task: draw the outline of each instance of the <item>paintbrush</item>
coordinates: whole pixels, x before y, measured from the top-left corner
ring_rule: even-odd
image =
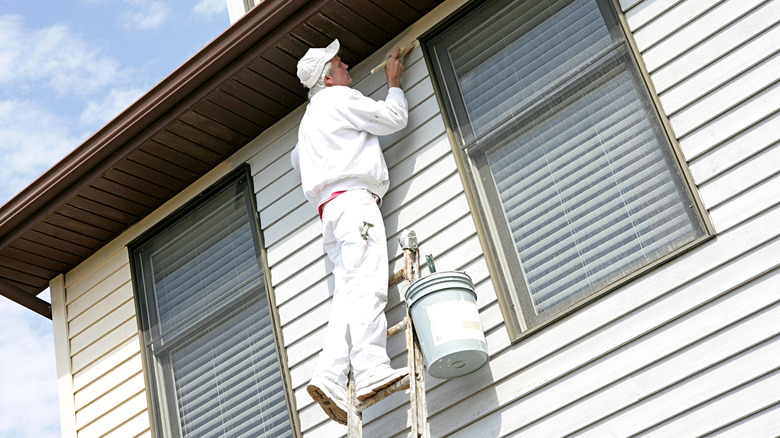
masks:
[[[402,58],[413,50],[419,43],[417,38],[410,43],[399,48],[399,58]],[[386,59],[380,64],[373,68],[369,73],[373,74],[380,70],[385,68],[387,64],[388,60],[391,55],[388,55],[387,59]]]

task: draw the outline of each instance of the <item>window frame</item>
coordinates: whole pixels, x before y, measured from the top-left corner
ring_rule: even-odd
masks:
[[[147,400],[153,437],[180,437],[179,432],[171,430],[173,424],[178,423],[176,394],[169,389],[175,384],[170,355],[154,354],[147,347],[149,339],[154,339],[153,333],[159,333],[159,317],[150,318],[149,311],[156,307],[147,305],[147,297],[143,290],[140,262],[136,253],[137,249],[165,232],[224,189],[242,180],[248,195],[244,197],[255,251],[255,257],[261,277],[260,282],[266,294],[265,304],[268,308],[274,339],[273,343],[279,366],[286,407],[294,437],[301,437],[300,421],[295,404],[291,377],[283,342],[281,326],[271,283],[265,247],[259,222],[251,172],[249,164],[243,164],[220,179],[130,242],[127,246],[130,261],[131,279],[136,310]],[[228,318],[241,307],[249,304],[253,299],[245,293],[223,299],[224,305],[216,311],[207,312],[194,318],[200,325],[218,323]],[[175,335],[171,346],[163,349],[169,350],[195,339],[197,330],[191,328]]]
[[[519,340],[543,328],[606,294],[619,288],[672,259],[714,237],[714,228],[704,206],[668,119],[665,115],[624,16],[616,0],[595,0],[611,36],[622,41],[611,46],[621,52],[613,59],[626,58],[622,64],[631,78],[655,136],[667,150],[662,153],[669,169],[680,176],[679,186],[693,202],[695,211],[689,215],[697,218],[703,231],[703,235],[599,290],[577,299],[552,315],[528,323],[528,314],[534,313],[521,310],[530,303],[530,295],[516,288],[518,274],[506,272],[511,264],[501,244],[505,239],[506,227],[500,202],[495,196],[483,190],[487,184],[477,184],[476,179],[488,176],[477,171],[479,154],[472,151],[491,147],[490,143],[477,136],[470,122],[462,125],[457,121],[468,120],[458,82],[441,77],[455,78],[451,68],[443,62],[432,47],[434,38],[453,41],[458,37],[440,38],[441,34],[458,25],[473,14],[493,15],[496,10],[488,7],[479,10],[483,2],[472,0],[463,5],[457,11],[420,37],[421,44],[428,69],[458,168],[502,313],[512,342]],[[546,104],[577,88],[571,85],[561,88],[556,85],[554,94],[540,96],[526,107],[537,108],[529,112],[520,111],[521,117],[505,120],[507,124],[522,123],[545,111]],[[495,128],[486,137],[506,135],[501,128]],[[570,73],[567,77],[572,77],[595,63],[590,63],[581,69]],[[456,90],[447,89],[453,84]],[[597,62],[604,61],[603,54]],[[525,281],[520,273],[520,281]]]

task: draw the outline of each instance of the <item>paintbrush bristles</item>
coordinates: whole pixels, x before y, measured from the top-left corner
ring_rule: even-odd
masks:
[[[399,48],[399,59],[405,56],[413,50],[419,43],[417,39],[408,44]],[[380,70],[385,68],[387,64],[387,58],[381,64],[373,68],[369,73],[373,74]]]

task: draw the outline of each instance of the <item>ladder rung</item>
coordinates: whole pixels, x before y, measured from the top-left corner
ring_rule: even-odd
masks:
[[[404,269],[402,269],[390,275],[388,283],[390,287],[400,282],[405,279],[404,274]]]
[[[402,379],[378,392],[366,400],[360,401],[356,404],[355,408],[357,412],[361,412],[367,408],[396,392],[402,391],[408,389],[410,386],[410,380],[413,376],[409,374]]]
[[[387,331],[387,337],[389,338],[397,334],[402,331],[407,329],[408,325],[407,320],[407,318],[404,318],[403,320],[389,328]]]

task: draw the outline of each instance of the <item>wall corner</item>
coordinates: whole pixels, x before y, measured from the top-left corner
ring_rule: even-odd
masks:
[[[77,434],[72,370],[68,328],[64,274],[60,274],[50,281],[50,288],[56,364],[61,429],[61,433],[64,438],[76,438]]]

